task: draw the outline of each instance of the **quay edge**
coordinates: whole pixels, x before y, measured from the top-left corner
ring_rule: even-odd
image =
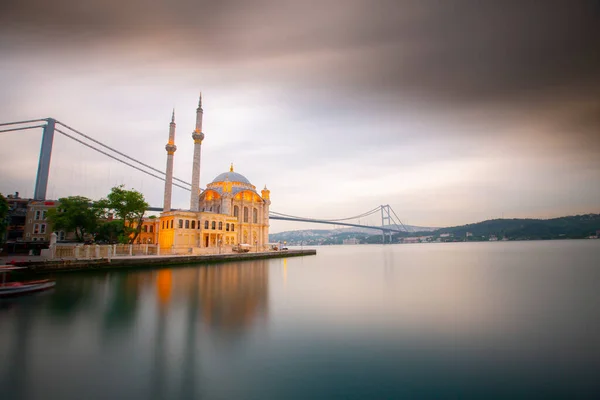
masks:
[[[27,267],[31,272],[40,273],[56,272],[79,271],[86,271],[112,269],[153,267],[189,264],[211,264],[238,261],[293,257],[313,255],[317,254],[316,249],[305,249],[303,250],[290,250],[278,252],[238,253],[203,255],[180,255],[146,256],[118,257],[113,258],[109,261],[108,259],[74,259],[35,261],[29,261],[19,262],[18,265]]]

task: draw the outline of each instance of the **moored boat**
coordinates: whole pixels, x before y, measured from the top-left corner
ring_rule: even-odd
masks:
[[[55,281],[47,279],[22,282],[14,281],[16,282],[6,282],[6,276],[12,271],[26,269],[25,267],[4,266],[0,266],[0,273],[1,277],[0,282],[0,297],[17,296],[49,289],[55,286]]]

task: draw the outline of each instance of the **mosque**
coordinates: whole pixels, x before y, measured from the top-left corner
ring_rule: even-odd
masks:
[[[189,210],[171,210],[171,200],[173,181],[173,160],[177,148],[175,144],[175,116],[174,111],[171,119],[168,142],[166,146],[167,158],[163,211],[158,219],[153,222],[149,229],[155,234],[162,253],[169,252],[181,254],[196,254],[232,251],[234,245],[245,244],[251,246],[252,250],[263,250],[267,248],[269,227],[270,192],[266,187],[259,193],[246,177],[239,173],[235,172],[232,164],[229,170],[220,174],[207,184],[205,190],[200,190],[201,150],[205,135],[202,130],[203,108],[201,95],[196,113],[196,126],[191,136],[194,142],[191,197]],[[148,236],[148,228],[143,228],[144,236]]]

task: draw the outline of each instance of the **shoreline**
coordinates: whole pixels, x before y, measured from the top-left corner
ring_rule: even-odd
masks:
[[[316,249],[307,249],[305,250],[289,250],[278,252],[261,252],[237,253],[202,255],[166,255],[113,257],[109,260],[105,258],[97,259],[70,259],[25,261],[17,262],[13,265],[28,267],[27,271],[37,273],[84,271],[93,271],[115,269],[149,267],[165,266],[191,264],[213,264],[234,261],[256,260],[265,259],[317,255]]]

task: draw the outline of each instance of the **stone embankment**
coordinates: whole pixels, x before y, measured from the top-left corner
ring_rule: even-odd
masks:
[[[316,255],[316,250],[312,249],[306,249],[304,250],[289,250],[274,252],[259,252],[237,253],[202,255],[163,255],[114,257],[109,260],[105,258],[95,259],[59,259],[32,261],[23,261],[14,264],[28,267],[30,271],[42,273],[64,271],[85,271],[109,269],[154,267],[187,264],[209,264],[249,260]]]

